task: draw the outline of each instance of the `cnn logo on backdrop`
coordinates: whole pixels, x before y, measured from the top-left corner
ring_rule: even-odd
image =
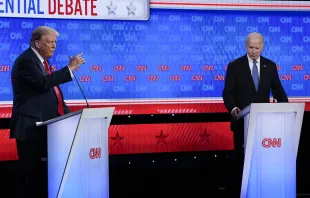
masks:
[[[101,157],[101,148],[91,148],[89,152],[89,155],[90,159],[102,158]]]
[[[262,141],[262,146],[265,148],[269,148],[274,147],[272,148],[279,147],[280,149],[281,145],[281,138],[264,138]]]

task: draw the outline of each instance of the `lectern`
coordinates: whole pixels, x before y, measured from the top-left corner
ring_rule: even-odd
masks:
[[[77,198],[92,197],[96,197],[109,198],[109,173],[108,150],[108,129],[114,111],[114,107],[110,108],[93,108],[85,109],[67,114],[41,123],[37,123],[37,127],[47,126],[48,150],[48,198],[60,198],[73,197]]]
[[[241,198],[296,198],[296,161],[305,103],[258,103],[250,105],[242,110],[239,115],[239,118],[244,118],[244,134],[245,156],[242,183]]]

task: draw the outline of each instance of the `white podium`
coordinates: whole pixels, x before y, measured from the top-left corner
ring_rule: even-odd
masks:
[[[304,103],[257,103],[250,105],[242,110],[239,115],[239,118],[244,117],[244,134],[245,156],[242,183],[241,198],[296,198],[296,161],[299,141],[305,105]]]
[[[47,125],[48,151],[48,198],[67,198],[71,197],[78,198],[92,197],[109,198],[109,183],[108,138],[108,130],[114,110],[114,107],[110,108],[93,108],[85,109],[67,114],[45,122],[37,123],[37,127]]]

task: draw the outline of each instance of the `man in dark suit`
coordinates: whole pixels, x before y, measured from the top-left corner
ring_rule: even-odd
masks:
[[[280,81],[276,65],[274,62],[262,56],[261,53],[264,47],[264,39],[261,34],[254,32],[248,35],[246,39],[246,46],[247,54],[229,63],[226,74],[224,90],[223,91],[223,99],[226,108],[232,117],[231,125],[231,129],[234,133],[234,142],[235,148],[236,166],[233,171],[236,178],[234,181],[235,186],[234,187],[235,193],[239,196],[241,188],[242,176],[244,157],[244,150],[243,146],[244,142],[244,126],[243,119],[237,120],[238,113],[244,108],[252,103],[266,103],[270,102],[270,91],[272,92],[273,98],[277,100],[277,102],[288,102],[288,99]]]
[[[38,184],[45,182],[42,176],[42,171],[41,158],[47,156],[46,127],[36,127],[36,122],[45,121],[70,112],[70,110],[64,102],[62,93],[58,85],[71,81],[73,76],[72,71],[76,70],[85,62],[81,54],[70,58],[68,65],[57,71],[51,72],[47,59],[53,56],[54,51],[56,47],[57,36],[59,35],[57,31],[51,28],[44,26],[40,26],[33,31],[30,43],[30,48],[25,51],[15,60],[11,75],[13,90],[13,105],[11,123],[10,138],[16,138],[17,149],[19,158],[20,168],[20,175],[18,183],[18,197],[47,197],[46,192],[38,187]]]

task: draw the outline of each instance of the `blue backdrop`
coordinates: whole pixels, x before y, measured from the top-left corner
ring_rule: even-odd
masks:
[[[58,69],[68,63],[68,56],[83,52],[86,62],[76,74],[86,94],[89,99],[130,99],[149,98],[153,99],[192,98],[221,97],[224,82],[225,66],[234,59],[245,54],[245,38],[248,33],[254,31],[260,31],[265,37],[265,48],[263,52],[264,56],[273,60],[280,66],[279,74],[285,89],[290,97],[309,97],[308,71],[310,58],[310,30],[309,26],[310,20],[308,12],[237,11],[179,10],[151,9],[151,16],[149,21],[117,21],[42,19],[0,18],[0,101],[12,101],[12,90],[10,80],[10,75],[14,60],[21,52],[29,47],[29,40],[33,29],[40,25],[47,25],[59,31],[60,35],[54,56],[50,59],[50,63]],[[77,87],[74,81],[61,86],[64,93],[65,99],[83,99]]]

